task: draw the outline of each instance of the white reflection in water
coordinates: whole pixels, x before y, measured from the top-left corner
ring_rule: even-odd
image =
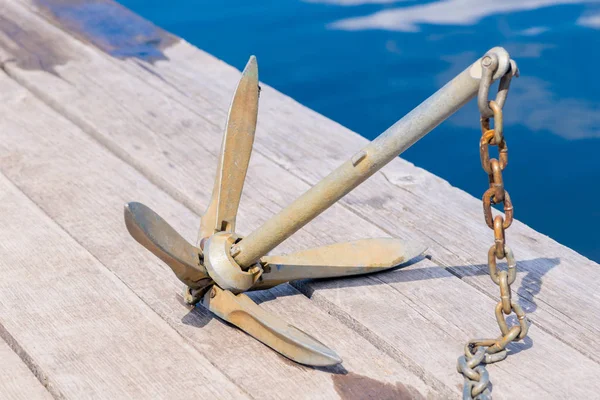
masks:
[[[600,138],[600,103],[597,103],[575,98],[564,98],[560,97],[552,91],[552,85],[544,80],[528,76],[521,76],[511,88],[505,108],[509,119],[505,120],[505,125],[519,124],[534,132],[548,131],[569,140],[592,138]],[[458,74],[477,57],[476,52],[466,52],[441,58],[450,64],[448,69],[436,77],[437,84],[441,86]],[[459,111],[449,122],[460,127],[473,127],[473,111],[465,108]]]
[[[304,2],[309,3],[314,3],[333,4],[343,6],[356,6],[368,4],[387,4],[404,2],[411,1],[416,1],[414,0],[303,0]]]
[[[520,35],[525,36],[537,36],[550,30],[549,29],[548,27],[544,27],[538,26],[536,27],[532,27],[519,32]]]
[[[431,3],[384,10],[367,16],[349,18],[334,22],[330,26],[336,29],[349,30],[380,29],[411,32],[419,31],[419,24],[448,25],[471,25],[488,16],[518,11],[523,11],[556,5],[590,3],[599,3],[600,0],[446,0]],[[346,2],[351,0],[338,0],[338,2]],[[328,2],[332,0],[321,0]]]
[[[423,4],[416,4],[385,9],[370,15],[344,19],[330,24],[332,28],[344,30],[357,30],[380,29],[396,31],[419,32],[421,24],[442,25],[474,25],[484,18],[494,15],[530,10],[559,5],[600,3],[600,0],[442,0]],[[567,139],[600,138],[600,103],[593,101],[575,98],[565,98],[557,95],[551,83],[532,77],[522,77],[512,89],[506,108],[511,120],[506,123],[520,124],[532,131],[548,131]],[[514,58],[539,58],[543,56],[543,52],[556,46],[548,43],[518,43],[514,42],[504,45]],[[461,71],[476,58],[475,52],[467,52],[442,58],[451,65],[447,70],[435,78],[441,86]],[[577,21],[578,25],[600,30],[600,12],[594,14],[583,14]],[[372,3],[393,3],[386,0],[307,0],[313,2],[332,3],[344,5],[354,5]],[[545,26],[534,26],[518,32],[519,36],[537,37],[550,29]],[[472,126],[472,117],[464,118],[460,111],[451,121],[458,126]],[[388,51],[401,52],[397,45],[388,41],[387,46]]]
[[[600,12],[599,14],[591,15],[585,15],[581,17],[577,20],[577,24],[581,26],[584,26],[590,28],[596,29],[600,29]]]
[[[572,140],[590,138],[600,138],[600,105],[581,99],[560,97],[553,93],[549,83],[534,77],[520,77],[518,85],[513,86],[506,105],[507,115],[511,115],[511,119],[533,131],[549,131],[566,139]]]
[[[556,46],[552,44],[544,43],[508,43],[503,46],[508,50],[508,51],[512,58],[516,59],[531,58],[540,58],[544,50],[555,48]]]
[[[553,93],[549,83],[534,77],[520,77],[518,85],[514,85],[506,105],[507,113],[514,120],[533,131],[549,131],[566,139],[572,140],[590,138],[600,138],[600,105],[581,99],[560,97]]]

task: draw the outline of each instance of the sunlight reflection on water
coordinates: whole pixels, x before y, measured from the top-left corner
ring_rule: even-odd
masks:
[[[342,0],[284,0],[257,2],[242,0],[211,2],[200,0],[120,0],[123,4],[168,30],[241,69],[250,53],[257,55],[264,81],[297,100],[371,139],[380,133],[490,48],[497,45],[504,46],[519,63],[521,77],[513,83],[506,107],[505,125],[511,160],[505,178],[515,205],[517,219],[600,262],[600,240],[597,229],[600,224],[600,211],[588,200],[600,197],[600,164],[597,153],[600,148],[600,84],[596,78],[600,43],[600,0],[448,0],[442,1]],[[479,132],[477,109],[473,101],[402,156],[477,197],[484,191],[487,182],[481,171],[478,152]]]
[[[406,7],[383,10],[370,15],[344,19],[330,24],[334,28],[353,30],[366,29],[382,29],[412,32],[419,31],[419,24],[446,25],[472,25],[486,17],[498,14],[529,10],[563,4],[598,3],[598,0],[466,0],[446,0],[424,4],[420,4]],[[363,3],[374,3],[371,1],[361,2],[357,1],[356,5]],[[327,4],[335,1],[325,0]],[[347,3],[347,0],[341,0],[341,3]]]

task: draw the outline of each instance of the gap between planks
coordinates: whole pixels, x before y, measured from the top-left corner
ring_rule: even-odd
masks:
[[[242,398],[246,395],[176,333],[110,271],[82,247],[8,178],[1,173],[0,182],[3,211],[0,217],[5,230],[0,232],[2,239],[2,291],[1,336],[8,341],[30,370],[55,398],[80,398],[93,395],[98,397],[129,396],[150,393],[158,397],[180,396],[192,392],[209,396],[219,395],[228,398]],[[168,366],[173,363],[186,363],[187,367],[183,372]]]
[[[481,279],[474,281],[467,273],[467,275],[459,268],[454,268],[452,263],[448,262],[448,259],[432,249],[434,253],[433,261],[437,264],[447,268],[452,274],[466,282],[491,298],[495,298],[498,294],[494,292],[494,287],[484,278],[482,283]],[[533,315],[532,319],[541,321],[540,328],[567,344],[576,348],[580,353],[597,362],[599,357],[589,352],[589,347],[583,344],[577,345],[573,338],[553,328],[549,328],[545,320],[557,319],[552,315],[540,317]],[[135,158],[124,158],[130,163],[137,165],[148,175],[175,197],[189,207],[199,212],[196,203],[188,197],[180,194],[181,192],[176,188],[171,187],[170,183],[161,183],[161,178],[153,174],[138,163]],[[300,173],[282,162],[277,157],[273,157],[273,153],[262,151],[260,144],[260,135],[257,140],[257,145],[255,151],[290,172],[301,180],[312,185],[315,181],[305,178],[311,174]],[[158,85],[151,79],[145,81],[168,96],[170,95],[163,91],[164,87],[162,85],[166,84],[175,90],[178,94],[185,94],[179,89],[168,79],[159,74],[165,70],[152,66],[143,67],[144,71],[153,75],[153,78],[160,77],[160,84]],[[562,321],[556,323],[566,324],[575,323],[579,325],[585,324],[585,320],[575,320],[568,314],[553,307],[553,305],[538,297],[537,301],[546,305],[556,314],[557,312]],[[418,224],[412,224],[411,228],[415,231],[419,232],[443,249],[448,252],[452,252],[452,250],[439,241],[429,232],[420,228]],[[182,107],[186,108],[213,126],[217,127],[219,125],[211,119],[200,113],[185,102],[180,102],[177,98],[170,96],[171,99],[180,103]],[[530,310],[536,308],[532,297],[526,289],[517,293]],[[339,204],[347,208],[356,214],[364,218],[366,214],[377,215],[369,212],[362,212],[355,207],[351,207],[346,201],[342,200]],[[131,63],[116,61],[113,63],[119,68],[130,73],[136,73],[130,67]],[[375,221],[375,224],[379,226],[384,232],[393,235],[393,229],[379,221]],[[390,184],[402,190],[408,190],[404,187],[399,185],[391,180],[386,174],[385,168],[381,174]],[[234,69],[219,61],[217,63],[229,71]],[[263,86],[269,94],[277,93],[267,86]],[[596,335],[592,327],[590,331],[587,335],[592,337]],[[489,233],[485,229],[481,237],[487,237]],[[209,60],[214,59],[209,55],[205,55],[205,59]],[[135,64],[138,68],[142,63],[135,61]],[[117,152],[121,152],[120,148],[112,149]],[[477,265],[474,260],[470,260],[472,265]],[[183,42],[179,46],[190,46]],[[239,75],[239,71],[234,71],[233,75]],[[217,115],[221,114],[222,109],[218,109]],[[461,258],[454,254],[453,259]],[[200,54],[201,50],[193,49]],[[223,84],[217,80],[216,84]],[[197,98],[197,96],[188,97],[189,98]],[[483,266],[483,272],[485,272],[485,266]],[[220,115],[223,119],[225,115]],[[591,326],[587,326],[588,331]],[[476,216],[480,218],[481,214]],[[348,138],[353,139],[350,135]],[[213,94],[214,92],[207,91]]]
[[[50,399],[54,398],[58,399],[59,395],[48,382],[47,378],[43,372],[4,327],[0,322],[0,394],[14,400],[39,399]]]
[[[30,371],[55,399],[63,399],[67,398],[56,386],[44,371],[44,368],[37,364],[33,357],[23,348],[19,342],[3,325],[0,320],[0,339],[3,339],[8,345],[21,359]],[[149,302],[137,293],[120,277],[112,271],[93,253],[89,252],[90,256],[115,279],[122,283],[127,289],[127,291],[145,305],[148,311],[167,323],[172,331],[183,340],[188,341],[188,339],[177,330],[154,309]],[[59,223],[55,220],[26,193],[21,190],[9,177],[0,172],[0,177],[6,180],[14,190],[35,205],[37,211],[41,212],[44,216],[53,221],[67,237],[87,251],[88,251],[82,242],[68,231]],[[227,376],[227,373],[217,366],[212,361],[208,360],[215,369]],[[238,387],[241,392],[250,397],[249,393],[245,391],[243,387]],[[201,352],[195,350],[200,356]]]
[[[171,325],[176,327],[197,348],[228,373],[235,372],[233,379],[241,386],[245,385],[254,396],[275,398],[282,393],[294,397],[304,393],[312,393],[313,397],[335,395],[328,372],[301,367],[286,361],[248,336],[216,320],[202,328],[198,326],[186,327],[174,314],[184,311],[179,303],[173,303],[173,287],[180,291],[181,286],[166,267],[143,249],[139,249],[122,226],[122,215],[116,220],[111,216],[122,211],[112,203],[122,204],[123,200],[114,201],[116,189],[112,198],[98,189],[111,184],[95,178],[104,175],[121,192],[136,192],[124,187],[144,187],[143,194],[137,194],[144,199],[154,199],[170,210],[166,215],[179,212],[179,224],[184,223],[188,231],[198,218],[168,197],[136,173],[127,180],[129,166],[121,161],[110,161],[114,156],[103,147],[98,146],[85,134],[56,116],[30,101],[19,109],[5,100],[5,108],[11,108],[8,114],[15,118],[27,109],[40,120],[21,115],[22,124],[13,121],[4,131],[14,132],[15,137],[5,134],[4,145],[12,150],[2,149],[5,157],[0,157],[3,171],[19,182],[18,186],[27,193],[35,196],[34,201],[58,223],[96,256],[104,249],[100,261],[119,277],[139,294],[144,292],[145,282],[149,282],[167,294],[162,301],[169,307],[158,314]],[[336,349],[341,349],[349,371],[365,372],[384,381],[408,383],[419,391],[434,397],[437,389],[427,389],[416,377],[365,341],[318,309],[310,302],[286,284],[270,292],[251,294],[254,298],[263,301],[263,307],[279,313],[286,311],[285,320],[291,320],[307,331],[337,339]],[[52,191],[60,185],[60,171],[75,169],[72,163],[81,164],[77,172],[70,173],[68,178],[78,182],[78,191],[94,191],[87,196],[71,192],[60,196]],[[52,167],[44,168],[44,177],[34,175],[40,168],[35,163],[47,163],[52,154],[70,152],[77,153],[70,157],[81,157],[89,159],[88,163],[77,163],[73,160],[60,158],[52,161]],[[42,126],[60,132],[50,141],[41,138],[37,141],[34,132],[41,132]],[[248,378],[245,372],[251,369],[251,365],[265,365],[264,377]],[[202,309],[196,309],[190,319],[204,325],[211,315]],[[144,261],[161,276],[144,276],[144,271],[135,272],[132,264],[144,265]],[[102,207],[110,205],[107,211],[102,210],[82,227],[80,221],[86,221],[86,215],[94,212],[91,207],[97,203]],[[68,197],[72,203],[70,209],[71,219],[67,216],[57,217],[57,213],[63,215],[61,197]],[[156,311],[161,297],[147,292],[144,300],[156,302],[150,306]],[[449,391],[430,377],[429,386],[438,386],[446,398]],[[3,85],[3,93],[10,93],[17,84],[9,85],[7,79]],[[12,159],[11,154],[32,157],[23,163]],[[122,241],[134,252],[120,255],[115,252],[123,249]],[[62,148],[56,148],[58,141],[64,143]],[[104,165],[104,171],[98,172],[100,165]],[[112,175],[111,171],[119,171],[119,175]],[[347,381],[337,378],[342,385]],[[285,383],[290,389],[282,390]]]
[[[590,352],[590,348],[587,343],[590,339],[597,338],[598,326],[589,324],[586,318],[579,318],[575,319],[570,312],[556,308],[556,304],[569,304],[569,302],[550,302],[555,299],[551,297],[549,301],[539,295],[535,301],[534,296],[540,289],[536,289],[537,283],[533,282],[528,282],[519,278],[516,284],[521,286],[520,290],[516,293],[529,310],[534,310],[537,308],[536,301],[548,307],[541,307],[532,317],[535,321],[539,321],[539,326],[548,333],[567,344],[576,348],[580,353],[593,360],[598,362],[599,358],[597,354]],[[456,251],[455,243],[449,246],[440,241],[440,234],[433,235],[431,227],[424,223],[419,224],[413,222],[410,226],[412,230],[420,233],[435,245],[432,249],[433,259],[437,264],[444,267],[455,276],[484,293],[491,298],[496,298],[497,294],[494,290],[495,288],[486,277],[486,273],[487,265],[476,262],[484,255],[487,254],[487,248],[483,249],[474,257],[470,255],[466,258],[460,255],[465,249],[469,250],[473,247],[473,251],[481,249],[479,240],[476,247],[473,242],[468,242]],[[569,249],[557,244],[550,239],[532,230],[517,221],[514,226],[518,227],[512,233],[516,234],[515,238],[511,243],[519,242],[530,243],[527,241],[539,241],[539,239],[534,239],[532,235],[547,242],[552,250],[550,254],[558,252],[567,256],[562,260],[563,265],[577,265],[580,260],[594,269],[597,265]],[[386,232],[391,233],[398,230],[398,226],[407,221],[400,221],[394,222],[380,218],[373,206],[369,205],[369,199],[358,195],[351,193],[347,196],[347,200],[343,199],[340,203],[362,217],[369,215],[376,217],[370,221],[374,223]],[[298,169],[290,168],[290,163],[282,162],[281,158],[274,157],[272,152],[264,152],[259,150],[259,152],[300,179],[310,184],[314,183],[316,179],[309,179],[305,177],[313,177],[308,171],[305,164],[303,169]],[[527,276],[533,276],[533,280],[542,278],[536,278],[537,273],[536,269],[538,265],[545,269],[544,263],[553,266],[559,261],[554,262],[550,259],[539,259],[539,253],[535,251],[527,251],[523,253],[519,252],[523,257],[529,255],[534,257],[538,257],[531,260],[525,260],[521,259],[519,263],[521,267],[525,265],[532,265],[531,270],[527,272]],[[382,169],[380,176],[371,178],[372,182],[367,181],[364,185],[372,189],[378,185],[381,189],[381,185],[373,183],[382,177],[393,187],[413,195],[413,190],[417,185],[406,187],[406,185],[400,185],[392,180],[388,175],[395,176],[394,172],[391,167]],[[455,226],[459,227],[462,225],[455,218],[461,215],[457,212],[456,215],[449,215],[450,219],[446,224],[445,229],[440,229],[441,234],[446,233],[445,238],[460,237],[464,232],[447,229],[448,224],[456,222]],[[441,186],[446,187],[454,194],[460,194],[464,199],[469,208],[473,202],[477,200],[455,188],[450,187],[445,181]],[[472,209],[468,210],[463,207],[457,207],[457,211],[464,213],[467,219],[472,217],[474,221],[481,218],[480,212],[475,214]],[[485,239],[489,237],[490,232],[484,227],[476,224],[477,236]],[[579,334],[583,334],[583,337],[577,337],[577,334],[569,331],[562,330],[561,327],[566,326],[572,326],[573,323],[580,326]],[[464,271],[465,267],[454,267],[457,265],[470,265],[476,268],[481,272],[481,276]],[[598,308],[598,304],[592,301],[593,306],[583,307],[573,307],[574,310],[588,310],[588,315],[590,310]],[[393,162],[395,168],[402,164],[407,165],[414,171],[419,169],[399,159]],[[161,63],[162,67],[151,67],[162,73],[168,70],[172,63],[167,66]],[[263,86],[263,93],[274,94],[281,95],[267,86]],[[188,98],[197,100],[203,96],[203,93],[194,94],[194,96],[188,96]],[[429,202],[433,208],[440,208],[440,202]],[[218,107],[218,114],[221,114],[220,118],[224,119],[223,108]],[[151,82],[156,88],[161,87],[163,91],[165,85],[157,85],[156,82]],[[327,168],[312,168],[320,172],[327,171]],[[440,179],[436,177],[424,177],[428,179],[436,180],[442,183]],[[349,135],[348,138],[354,140],[350,131],[342,133]],[[572,293],[576,294],[584,292],[573,288]],[[262,150],[260,139],[256,139],[258,143],[257,148]],[[372,193],[378,190],[363,190],[363,194],[368,192]],[[444,227],[444,224],[440,225],[436,220],[436,227]],[[193,83],[187,87],[195,86],[196,81],[192,80]],[[192,110],[184,101],[182,105]],[[224,68],[234,69],[221,63]],[[123,68],[131,72],[134,68]],[[120,66],[127,65],[126,63],[119,62]],[[161,82],[166,80],[165,76],[162,76]],[[269,115],[273,119],[278,118],[274,115]],[[398,215],[402,214],[399,210],[395,210]],[[208,59],[213,57],[209,55],[204,55]],[[423,173],[421,177],[431,174]],[[190,46],[184,43],[179,46]],[[302,165],[304,161],[297,159]],[[427,226],[424,230],[420,225]],[[219,100],[219,105],[225,101]],[[333,168],[334,164],[327,166]],[[452,195],[447,197],[452,200]],[[195,49],[198,53],[202,52],[199,50]],[[232,75],[239,74],[237,71]],[[167,81],[171,87],[172,83]],[[281,120],[275,122],[280,124]],[[214,79],[207,79],[213,82]],[[450,204],[453,207],[457,204]],[[577,268],[573,272],[577,273]],[[562,290],[556,290],[560,293]],[[298,109],[302,106],[298,105]],[[199,114],[195,110],[194,113]],[[350,150],[348,154],[352,154]],[[476,208],[480,210],[480,206]],[[159,73],[155,71],[154,74]]]

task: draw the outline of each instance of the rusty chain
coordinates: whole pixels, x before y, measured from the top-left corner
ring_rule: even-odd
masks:
[[[473,399],[484,400],[491,399],[490,379],[485,365],[506,359],[507,353],[506,346],[513,341],[519,341],[527,335],[529,323],[522,308],[512,299],[510,285],[516,280],[516,263],[512,250],[506,245],[505,230],[510,227],[513,220],[513,207],[509,194],[505,189],[502,174],[508,163],[508,150],[503,131],[503,110],[512,77],[518,75],[518,70],[515,62],[511,59],[509,71],[501,78],[496,99],[489,101],[489,92],[493,76],[498,66],[498,58],[488,55],[481,60],[482,74],[478,97],[478,105],[481,116],[480,122],[482,131],[480,143],[480,155],[482,167],[489,177],[489,189],[483,194],[483,205],[485,222],[494,233],[494,243],[488,251],[488,263],[490,278],[500,287],[500,300],[495,309],[495,316],[502,335],[495,339],[472,339],[465,346],[464,355],[458,358],[457,370],[465,377],[463,399]],[[505,215],[492,216],[492,205],[502,203]],[[519,324],[509,327],[506,318],[514,312]],[[489,150],[490,146],[498,146],[498,159],[490,158]],[[498,271],[497,260],[506,259],[507,271]],[[493,129],[489,129],[491,118],[494,122]]]

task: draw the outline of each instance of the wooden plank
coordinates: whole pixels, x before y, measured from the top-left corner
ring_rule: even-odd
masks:
[[[197,231],[199,218],[149,182],[141,175],[100,146],[72,124],[51,110],[3,74],[0,78],[0,100],[4,106],[0,109],[0,169],[5,173],[47,213],[84,246],[194,347],[254,398],[336,398],[355,382],[367,380],[373,388],[393,387],[397,391],[408,391],[418,398],[418,393],[428,397],[447,397],[450,390],[405,358],[398,361],[379,350],[351,329],[332,318],[289,285],[283,285],[270,292],[251,294],[265,308],[332,346],[344,359],[344,367],[321,370],[301,366],[286,360],[247,335],[212,316],[201,307],[192,310],[181,303],[181,285],[169,269],[132,239],[124,227],[122,209],[125,201],[136,199],[152,206],[190,238]],[[195,384],[202,384],[201,380],[195,378]],[[138,329],[146,329],[141,322]]]
[[[480,200],[449,185],[443,180],[401,159],[397,159],[342,200],[342,204],[379,226],[391,235],[412,236],[427,244],[433,260],[481,291],[491,296],[498,297],[498,288],[492,284],[487,273],[487,250],[493,242],[493,235],[483,221]],[[599,265],[516,220],[506,237],[518,258],[520,273],[514,285],[523,307],[540,328],[562,340],[595,361],[600,361],[600,300],[591,294],[600,283],[600,279],[595,272]],[[256,150],[266,157],[310,184],[315,183],[365,145],[367,141],[353,132],[307,108],[263,84]],[[194,101],[193,111],[216,125],[225,118],[231,88],[239,77],[239,71],[183,41],[164,51],[170,61],[146,66],[154,76],[131,61],[127,61],[127,70],[173,98],[184,96]],[[290,141],[289,137],[302,137],[303,140]],[[322,151],[315,156],[315,147]]]
[[[404,227],[429,244],[434,260],[479,289],[496,297],[497,288],[488,281],[485,255],[490,244],[490,233],[482,222],[480,201],[450,185],[440,179],[400,159],[394,162],[343,201],[347,206],[376,223],[390,233],[395,233]],[[598,344],[600,324],[599,301],[588,293],[599,284],[596,274],[597,264],[517,221],[510,231],[509,241],[521,261],[519,267],[525,273],[520,275],[516,285],[524,307],[541,328],[571,344],[588,357],[600,361],[598,347],[588,344]],[[365,144],[365,140],[347,129],[302,106],[268,86],[263,84],[259,133],[256,144],[257,150],[307,182],[314,183]],[[129,61],[121,66],[172,97],[186,96],[194,100],[193,110],[217,126],[225,117],[231,89],[239,77],[239,71],[183,41],[174,42],[173,46],[164,50],[164,56],[171,62],[160,62],[140,68],[140,63]],[[328,157],[310,157],[314,148],[324,149]],[[289,142],[288,137],[299,135],[309,140]],[[374,193],[391,193],[388,198]]]
[[[0,324],[14,339],[45,378],[48,390],[56,397],[82,398],[92,396],[100,398],[137,397],[150,394],[158,398],[170,398],[193,394],[231,398],[244,398],[245,394],[175,332],[120,281],[58,226],[10,182],[4,176],[0,176],[0,225],[0,269],[2,277],[0,284]],[[63,205],[69,200],[62,198]],[[22,96],[14,100],[24,100]]]
[[[377,291],[370,293],[371,297],[365,296],[374,302],[380,301],[390,307],[388,315],[407,315],[407,319],[418,322],[416,326],[400,327],[396,324],[387,324],[390,326],[381,326],[382,321],[377,313],[379,309],[361,303],[361,323],[353,327],[373,340],[381,348],[397,357],[409,357],[417,363],[425,364],[429,370],[439,371],[450,387],[459,383],[452,367],[439,366],[439,360],[444,359],[446,365],[460,350],[461,344],[472,332],[465,333],[462,326],[465,322],[433,311],[435,304],[427,305],[411,300],[417,294],[410,294],[409,301],[415,309],[406,311],[403,306],[396,304],[405,304],[407,300],[401,300],[396,290],[385,290],[386,297]],[[193,176],[193,169],[187,178],[181,180],[181,176],[186,176],[186,171],[177,171],[179,175],[175,174],[164,166],[164,159],[152,165],[143,159],[158,156],[151,147],[154,143],[143,149],[142,154],[123,150],[121,146],[126,147],[131,146],[131,139],[121,135],[118,145],[112,140],[108,140],[107,135],[119,129],[118,124],[111,125],[114,121],[106,121],[106,113],[104,117],[96,115],[88,108],[89,113],[83,112],[79,107],[88,107],[81,104],[85,94],[79,97],[80,101],[71,107],[71,103],[58,103],[57,97],[50,97],[49,92],[41,90],[41,86],[32,79],[26,79],[27,71],[17,69],[11,70],[9,65],[9,72],[26,84],[47,100],[53,98],[55,107],[59,109],[102,141],[123,158],[128,159],[135,165],[149,175],[155,182],[168,181],[167,189],[173,190],[173,182],[186,182],[190,180],[195,181],[199,187],[205,183],[201,181],[204,177]],[[480,326],[479,321],[473,321],[478,337],[487,332],[496,332],[495,322],[490,314],[493,305],[493,301],[483,296],[474,289],[455,279],[446,272],[439,278],[444,282],[433,290],[415,282],[420,276],[424,281],[432,274],[426,270],[437,266],[424,260],[426,268],[421,264],[417,269],[416,278],[408,282],[414,287],[412,291],[425,297],[438,298],[444,299],[446,308],[452,307],[455,316],[487,314]],[[516,373],[522,373],[534,382],[521,383],[528,388],[535,388],[540,397],[546,395],[561,396],[573,389],[568,386],[557,387],[555,382],[560,381],[554,376],[536,376],[536,372],[550,364],[565,367],[569,364],[574,371],[582,363],[591,368],[597,368],[597,365],[582,357],[554,338],[540,331],[536,336],[536,347],[546,358],[537,365],[530,364],[523,372],[522,365],[522,353],[517,354],[504,364],[503,368],[513,368],[511,362],[515,362],[514,371],[509,370],[503,372],[509,374]],[[193,138],[193,134],[198,132],[190,132],[190,125],[197,129],[204,127],[206,133],[202,136],[208,144],[215,139],[210,125],[203,125],[197,121],[198,117],[191,114],[181,104],[173,105],[170,101],[178,101],[173,97],[166,97],[170,100],[159,104],[154,103],[163,100],[151,98],[152,94],[134,83],[134,79],[130,77],[127,81],[111,83],[123,88],[134,87],[140,92],[136,93],[131,91],[127,94],[131,99],[127,102],[124,93],[121,101],[124,106],[131,103],[143,104],[142,110],[128,109],[131,114],[138,117],[129,117],[128,122],[130,130],[142,116],[143,110],[159,113],[157,120],[164,124],[167,115],[178,115],[178,121],[189,121],[188,126],[181,126],[178,133],[184,137]],[[163,140],[155,149],[167,149],[172,161],[185,159],[195,164],[197,170],[203,168],[194,160],[190,160],[190,153],[206,161],[215,155],[207,154],[205,150],[192,139],[187,139],[185,148],[173,148],[172,140],[167,140],[153,133],[143,133],[141,128],[136,134],[140,138],[149,135],[146,139],[139,140],[139,144]],[[328,228],[330,232],[346,229],[349,235],[364,235],[367,231],[357,232],[356,226],[366,227],[370,225],[359,219],[342,214],[332,215],[326,219],[322,219],[304,232],[311,232],[311,228],[319,231],[319,225]],[[92,70],[99,67],[106,75],[111,67],[110,63],[103,64],[100,57],[87,64],[82,63],[78,65],[72,63],[60,68],[60,73],[63,78],[73,82],[83,83],[83,74],[77,70]],[[279,201],[279,188],[272,188],[268,186],[268,179],[276,168],[268,163],[265,168],[257,172],[263,175],[263,181],[257,181],[260,185],[267,186],[263,193],[267,197],[277,200],[276,206],[282,205]],[[338,315],[353,315],[358,309],[349,307],[340,301],[336,301],[336,296],[341,297],[337,292],[323,297],[327,300],[321,300],[322,305],[337,306],[331,310],[336,310]],[[391,336],[396,330],[403,333],[402,338],[409,337],[420,338],[427,329],[437,331],[440,335],[432,334],[431,340],[426,341],[419,347],[398,339],[398,336]],[[495,386],[506,395],[512,393],[516,395],[521,388],[516,385],[508,385],[508,382],[517,381],[516,376],[505,381],[506,388],[499,383]],[[426,357],[422,357],[420,349],[424,346],[431,348],[442,349],[454,346],[454,350],[448,350],[442,358],[439,354],[426,353]],[[94,102],[94,97],[98,97],[96,108],[107,100],[96,92],[85,91],[90,97],[85,97],[85,101]],[[474,305],[468,305],[480,313],[468,314],[469,308],[462,305],[462,295],[474,300]],[[190,193],[191,189],[186,184],[181,184],[175,193],[181,197],[181,193]],[[187,203],[196,203],[195,197],[205,199],[201,193],[196,193],[187,196]],[[363,278],[352,281],[354,286],[369,285],[368,279]],[[173,126],[163,125],[159,129],[168,132],[174,131]],[[81,47],[79,51],[90,57],[89,49]],[[562,352],[558,355],[554,354],[548,350],[556,347]],[[493,373],[502,374],[503,370],[494,366]],[[447,331],[455,331],[457,337],[448,337]],[[52,84],[64,89],[59,82],[52,82]],[[422,313],[431,316],[423,321]],[[117,75],[122,73],[117,70],[110,73]],[[347,221],[351,221],[349,229],[346,225]],[[548,393],[544,393],[544,387],[548,387]],[[340,212],[337,207],[331,212]],[[294,247],[294,243],[288,245],[290,249]],[[123,110],[120,110],[119,116],[123,115]],[[293,179],[287,178],[286,184]],[[202,207],[194,206],[197,211]],[[255,210],[264,214],[264,210]],[[575,364],[570,364],[573,360],[577,360]],[[381,230],[373,233],[381,234]],[[152,81],[154,86],[159,83]],[[37,79],[42,77],[37,73]],[[118,68],[124,67],[119,63]],[[348,290],[346,287],[339,290]],[[131,98],[137,98],[133,102]],[[267,162],[261,158],[261,162]],[[352,319],[346,318],[346,322]],[[289,183],[292,187],[296,185]],[[112,77],[108,79],[118,79]],[[65,89],[67,93],[71,92]],[[588,389],[579,389],[584,391]]]
[[[48,399],[54,398],[50,394],[19,357],[8,345],[4,340],[0,339],[0,394],[4,399],[11,400]]]

